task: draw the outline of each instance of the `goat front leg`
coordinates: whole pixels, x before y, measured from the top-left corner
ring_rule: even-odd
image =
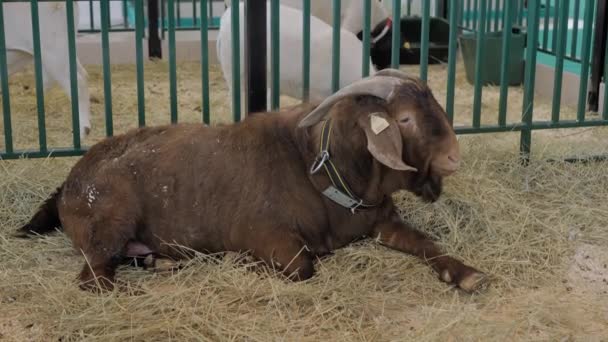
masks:
[[[383,245],[396,250],[411,254],[425,261],[438,273],[441,280],[447,283],[455,284],[466,292],[474,292],[480,290],[488,284],[488,277],[483,273],[476,270],[449,256],[443,255],[438,246],[421,232],[409,226],[400,220],[395,219],[378,224],[374,229],[375,238]]]

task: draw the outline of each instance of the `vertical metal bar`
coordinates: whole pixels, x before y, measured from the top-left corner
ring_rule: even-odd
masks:
[[[310,46],[311,42],[310,31],[311,5],[310,0],[303,0],[303,51],[302,62],[303,60],[302,78],[303,82],[302,83],[303,93],[302,98],[304,102],[308,101],[310,97]]]
[[[392,0],[392,30],[391,53],[391,68],[398,69],[400,65],[400,48],[401,34],[400,30],[401,22],[401,4],[399,0]]]
[[[552,40],[551,49],[554,53],[555,52],[557,40],[557,34],[556,29],[557,31],[557,25],[559,25],[559,21],[558,19],[560,11],[560,0],[554,0],[555,2],[555,9],[553,19],[553,27],[551,36]],[[568,11],[568,9],[565,10]]]
[[[473,14],[473,29],[476,30],[479,28],[478,21],[478,14],[480,9],[479,8],[478,0],[474,0],[473,9],[474,7]]]
[[[10,98],[8,78],[7,57],[4,20],[3,1],[0,0],[0,80],[1,84],[0,89],[2,93],[3,113],[4,134],[5,144],[5,153],[13,153],[12,128],[11,117]]]
[[[535,78],[537,48],[538,34],[538,29],[540,0],[528,0],[528,16],[527,20],[528,28],[528,42],[526,52],[524,94],[524,98],[522,112],[522,122],[524,126],[521,131],[520,144],[520,153],[525,163],[528,161],[531,148],[531,127],[533,118],[534,102]]]
[[[197,7],[196,9],[197,0],[192,0],[192,4],[193,22],[193,27],[197,27],[198,26]]]
[[[569,0],[561,0],[561,11],[559,17],[557,31],[557,39],[555,51],[556,56],[555,73],[552,104],[552,122],[556,123],[559,121],[561,104],[562,81],[564,62],[564,56],[565,52],[568,27],[568,22]]]
[[[104,83],[104,100],[105,114],[106,136],[113,136],[112,98],[111,77],[111,71],[109,49],[110,49],[109,42],[109,1],[100,1],[101,19],[101,30],[102,52],[103,75]]]
[[[494,31],[498,31],[499,27],[500,19],[501,18],[500,13],[500,0],[496,0],[494,12]]]
[[[89,6],[90,24],[90,29],[93,30],[94,28],[94,14],[93,1],[91,0],[89,0]]]
[[[209,84],[210,86],[209,77],[209,57],[208,26],[207,2],[212,0],[201,0],[200,9],[200,30],[201,52],[201,70],[202,92],[202,119],[205,124],[210,124],[210,107]]]
[[[238,0],[231,0],[231,21],[232,65],[232,97],[233,119],[236,123],[241,120],[241,99],[240,70],[240,9]]]
[[[605,57],[605,45],[606,37],[608,34],[608,7],[605,1],[600,1],[596,3],[595,12],[595,22],[592,35],[593,40],[590,67],[590,88],[588,92],[587,102],[589,111],[596,112],[598,111],[599,99],[599,90],[602,76]]]
[[[466,26],[467,28],[471,28],[471,0],[467,0],[466,5]]]
[[[574,8],[574,12],[572,36],[572,43],[571,48],[570,57],[575,58],[577,57],[578,33],[578,29],[580,10],[580,0],[575,0]]]
[[[37,101],[38,122],[40,151],[46,153],[47,151],[46,133],[45,112],[44,92],[43,81],[42,59],[41,54],[38,2],[37,0],[30,0],[33,41],[35,76],[35,81]]]
[[[208,19],[212,20],[214,15],[213,12],[214,11],[213,6],[213,0],[209,0],[208,3],[209,9],[208,13],[209,17]]]
[[[518,25],[521,26],[523,25],[524,15],[524,7],[525,9],[524,2],[526,0],[519,0],[520,6],[519,4],[518,19]]]
[[[148,0],[148,55],[150,59],[155,58],[162,59],[162,46],[158,31],[158,0]]]
[[[173,124],[178,122],[178,109],[177,86],[176,56],[175,19],[175,0],[168,0],[167,4],[168,6],[168,33],[169,55],[169,65],[170,87],[170,107],[171,123]],[[177,4],[179,7],[179,0]]]
[[[465,6],[464,1],[462,1],[460,2],[459,13],[459,25],[464,27],[465,25]]]
[[[423,1],[422,4],[421,39],[420,52],[420,79],[425,82],[427,81],[428,72],[429,54],[429,47],[430,25],[430,1]]]
[[[339,90],[340,80],[340,28],[341,0],[332,0],[332,23],[333,27],[332,34],[332,92]]]
[[[144,87],[143,46],[144,28],[143,1],[135,1],[135,36],[136,54],[137,92],[138,114],[138,126],[145,126],[145,110]]]
[[[487,32],[491,32],[492,18],[493,5],[493,1],[492,0],[488,0],[488,8],[486,24],[486,30]]]
[[[591,41],[591,31],[593,23],[593,15],[595,4],[595,0],[589,0],[585,2],[585,12],[583,22],[584,22],[582,42],[581,70],[580,77],[579,95],[577,113],[577,121],[581,122],[585,121],[586,104],[588,84]]]
[[[180,0],[174,0],[174,1],[177,3],[173,5],[176,5],[177,9],[177,27],[181,27],[181,7]],[[169,0],[169,1],[173,1],[173,0]],[[170,5],[170,3],[167,4]]]
[[[77,75],[76,52],[75,32],[74,13],[74,4],[73,0],[66,0],[68,47],[68,57],[71,93],[70,93],[72,117],[73,143],[74,148],[78,150],[81,146],[80,137],[79,102],[78,95],[78,82]]]
[[[128,17],[128,9],[127,0],[123,0],[122,3],[122,8],[123,24],[124,28],[129,28]]]
[[[480,126],[481,116],[482,91],[483,71],[483,61],[485,53],[485,23],[487,6],[486,5],[486,0],[480,0],[480,14],[476,40],[476,49],[474,91],[473,116],[473,127],[477,128]]]
[[[406,13],[407,16],[411,16],[411,6],[412,0],[408,0],[407,4]]]
[[[279,0],[271,0],[271,78],[272,76],[271,106],[272,110],[278,109],[280,105],[280,32],[280,12],[279,14],[280,5]]]
[[[505,1],[504,16],[503,40],[502,44],[501,67],[500,95],[499,100],[499,112],[498,125],[502,126],[506,126],[507,102],[509,79],[509,58],[511,46],[512,27],[513,7],[512,8],[513,2],[508,0]]]
[[[543,39],[542,46],[543,50],[547,50],[548,48],[549,27],[549,20],[550,16],[549,14],[550,4],[550,0],[545,0],[544,14],[543,35]]]
[[[266,1],[250,0],[245,0],[245,33],[246,37],[245,42],[245,64],[247,84],[246,101],[247,109],[247,113],[264,112],[267,108],[267,81],[266,77],[267,73],[267,25],[266,21],[267,13]]]
[[[363,26],[362,39],[363,45],[362,72],[362,76],[365,77],[369,76],[370,70],[369,66],[370,64],[370,60],[371,20],[371,0],[363,0],[363,6],[364,4],[363,13]]]
[[[454,112],[455,81],[456,67],[456,57],[457,51],[456,46],[458,29],[457,22],[457,18],[459,5],[463,0],[452,0],[449,4],[449,25],[450,29],[449,34],[448,57],[448,73],[447,86],[446,109],[449,121],[452,125],[453,122]]]

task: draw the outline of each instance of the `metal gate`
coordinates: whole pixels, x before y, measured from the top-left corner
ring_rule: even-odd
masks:
[[[596,97],[599,80],[608,78],[606,52],[605,13],[606,7],[603,1],[553,0],[519,0],[513,1],[491,0],[453,0],[435,2],[435,16],[444,16],[449,24],[446,112],[453,123],[458,33],[465,31],[473,31],[478,42],[475,52],[475,75],[472,123],[454,128],[458,134],[494,133],[519,131],[521,135],[520,150],[525,157],[530,153],[532,131],[537,130],[608,125],[608,101],[604,101],[601,117],[591,118],[587,116],[588,109],[597,110],[597,104],[587,107],[589,71],[594,71],[592,86]],[[38,5],[41,0],[0,0],[0,82],[2,93],[2,112],[4,128],[4,148],[0,152],[2,160],[23,157],[74,156],[83,154],[88,149],[81,144],[79,129],[76,65],[76,28],[72,15],[67,21],[72,92],[72,119],[73,139],[72,146],[48,146],[46,137],[44,97],[42,74]],[[168,39],[170,119],[172,123],[178,122],[176,67],[176,31],[186,29],[200,32],[201,52],[200,50],[202,93],[201,121],[209,124],[212,111],[209,101],[209,70],[208,31],[215,28],[209,0],[160,0],[160,18],[158,14],[159,1],[149,0],[147,17],[143,1],[123,1],[126,25],[121,30],[134,30],[136,52],[138,124],[143,127],[146,123],[143,69],[144,56],[142,43],[146,36],[145,27],[149,29],[147,39],[157,36],[159,26],[161,39]],[[37,102],[39,148],[35,150],[18,150],[13,147],[12,131],[11,96],[9,90],[5,36],[10,28],[4,26],[4,5],[11,2],[30,3],[34,46],[34,60]],[[481,61],[485,58],[484,40],[489,31],[502,31],[500,102],[495,125],[482,125],[480,120],[483,90]],[[520,122],[507,124],[506,115],[509,94],[507,55],[510,49],[510,38],[514,24],[525,28],[528,41],[525,52],[524,97]],[[541,51],[555,56],[555,78],[551,120],[534,120],[536,60]],[[109,52],[109,36],[113,30],[109,25],[109,0],[100,1],[101,18],[99,31],[103,48],[104,95],[106,136],[114,135]],[[560,104],[562,77],[565,59],[580,63],[580,85],[576,120],[560,119]],[[279,107],[279,0],[270,0],[271,42],[271,72],[272,108]],[[232,74],[234,121],[240,120],[241,99],[240,94],[241,83],[238,59],[239,54],[238,5],[232,7],[233,70]],[[428,76],[429,42],[431,1],[420,1],[421,9],[420,61],[419,77],[426,81]],[[413,1],[391,0],[393,33],[391,63],[392,68],[399,68],[401,15],[410,13]],[[304,24],[302,28],[304,53],[303,82],[305,100],[310,84],[310,0],[302,0]],[[248,38],[266,39],[266,27],[257,15],[266,14],[265,2],[245,0],[255,16],[248,25]],[[247,54],[251,59],[250,76],[259,77],[263,88],[256,93],[264,98],[248,102],[258,106],[265,103],[265,72],[260,72],[257,68],[265,68],[265,48],[255,55]],[[362,68],[364,76],[369,74],[370,30],[371,0],[364,0],[363,56]],[[334,24],[333,54],[338,57],[341,0],[332,0]],[[179,3],[190,3],[197,14],[191,24],[180,26]],[[332,85],[335,92],[339,87],[339,58],[332,58]],[[570,8],[573,3],[577,25],[573,33],[568,30]],[[134,26],[127,23],[127,6],[133,6]],[[65,3],[70,14],[74,9],[74,0],[56,1]],[[579,21],[583,24],[581,41],[577,39]],[[608,99],[608,87],[604,87],[603,97]],[[601,55],[597,53],[597,46],[601,46]],[[88,31],[95,31],[93,23]],[[238,4],[238,0],[232,0],[233,5]],[[592,34],[596,48],[594,53]]]

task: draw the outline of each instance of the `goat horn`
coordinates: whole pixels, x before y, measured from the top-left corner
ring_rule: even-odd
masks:
[[[414,76],[409,75],[402,71],[398,69],[394,69],[386,68],[388,69],[383,69],[378,71],[373,75],[376,76],[385,76],[398,78],[403,80],[406,81],[412,82],[413,81],[417,81],[417,80]]]
[[[313,125],[322,120],[333,105],[344,98],[357,95],[370,95],[389,101],[395,87],[403,83],[402,79],[390,76],[379,76],[375,75],[350,84],[341,89],[321,102],[321,104],[301,120],[297,127],[305,127]]]

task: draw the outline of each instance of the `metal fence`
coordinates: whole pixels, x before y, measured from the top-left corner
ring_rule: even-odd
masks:
[[[106,16],[106,20],[110,20],[109,29],[110,32],[117,32],[134,31],[138,8],[144,16],[144,27],[147,28],[151,20],[159,22],[159,27],[162,33],[163,38],[168,29],[167,0],[153,1],[146,0],[144,5],[156,7],[155,11],[144,13],[144,7],[138,7],[135,0],[109,0],[111,14],[117,14],[114,16]],[[200,26],[200,17],[199,0],[175,0],[175,8],[174,12],[175,16],[177,30],[198,30]],[[74,0],[80,4],[80,12],[87,16],[81,19],[81,23],[78,28],[78,32],[83,33],[97,33],[101,32],[101,3],[105,1],[95,0]],[[216,29],[219,25],[219,16],[215,16],[213,3],[224,4],[223,0],[207,1],[207,17],[208,29]],[[151,17],[149,13],[156,13],[157,17]]]
[[[498,133],[518,131],[521,135],[521,152],[527,156],[530,151],[532,130],[608,125],[608,101],[604,102],[603,115],[598,118],[588,118],[586,104],[592,29],[595,20],[593,16],[596,1],[585,1],[583,21],[584,25],[581,59],[581,85],[576,120],[564,120],[560,118],[561,81],[565,56],[566,24],[568,0],[560,0],[556,12],[558,17],[555,50],[556,59],[554,92],[551,120],[534,120],[534,97],[537,53],[543,48],[533,44],[527,44],[524,83],[524,99],[521,111],[521,121],[507,124],[506,115],[509,93],[508,55],[510,48],[511,26],[525,22],[529,42],[538,42],[542,36],[540,28],[546,16],[541,15],[541,4],[545,1],[527,0],[527,7],[522,15],[522,1],[504,1],[504,10],[499,16],[503,40],[501,55],[500,105],[494,125],[481,125],[482,88],[482,63],[486,51],[483,44],[487,27],[478,23],[487,23],[490,16],[496,17],[496,11],[489,10],[492,0],[475,0],[472,8],[470,0],[445,1],[444,13],[449,23],[449,55],[447,63],[447,93],[445,110],[453,123],[457,48],[457,38],[462,25],[471,25],[479,42],[476,48],[474,94],[471,125],[454,127],[458,134]],[[22,157],[73,156],[82,154],[87,150],[81,143],[79,128],[76,65],[76,30],[73,17],[68,15],[69,64],[71,73],[73,145],[69,147],[49,147],[46,140],[44,96],[42,77],[40,32],[37,0],[0,0],[0,76],[5,148],[0,153],[0,157],[6,159]],[[7,63],[3,6],[8,2],[30,2],[34,47],[34,59],[37,101],[39,149],[35,150],[16,150],[13,145]],[[202,121],[209,124],[211,112],[209,97],[209,58],[208,54],[209,0],[192,1],[198,12],[198,29],[201,43]],[[146,124],[143,69],[143,45],[145,21],[143,1],[134,1],[134,19],[136,60],[137,112],[139,127]],[[104,92],[106,135],[113,136],[112,95],[109,54],[109,1],[102,1],[100,8],[101,15],[100,32],[103,49]],[[172,124],[178,122],[176,67],[176,36],[177,26],[176,0],[165,0],[167,11],[166,27],[169,51],[170,116]],[[271,37],[272,101],[273,108],[279,106],[279,30],[279,0],[270,0]],[[238,1],[232,0],[232,15],[233,65],[232,78],[234,120],[240,120],[240,93],[241,83],[238,59],[239,52]],[[420,78],[426,81],[428,76],[430,13],[430,1],[421,1]],[[303,85],[305,99],[309,88],[310,70],[310,0],[304,0],[303,48],[304,52]],[[400,20],[404,11],[399,0],[392,0],[392,25],[393,30],[391,67],[399,68],[400,34]],[[364,0],[364,22],[362,71],[365,76],[369,73],[368,65],[370,49],[370,0]],[[332,0],[334,24],[333,54],[338,57],[340,48],[339,29],[341,0]],[[334,91],[339,87],[339,58],[332,58],[332,83]],[[470,18],[463,9],[479,8],[479,13]],[[74,9],[74,1],[66,0],[68,12]],[[604,67],[604,80],[608,75],[608,67]],[[608,86],[603,94],[608,100]]]

